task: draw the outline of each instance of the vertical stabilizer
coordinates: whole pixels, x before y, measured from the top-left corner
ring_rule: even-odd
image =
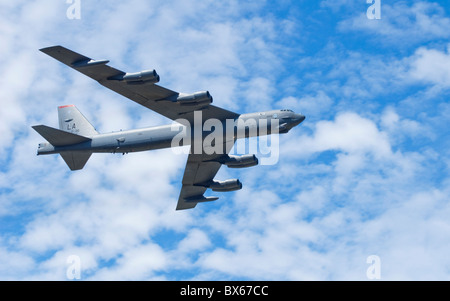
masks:
[[[97,135],[98,133],[92,125],[77,108],[73,105],[66,105],[64,106],[59,106],[58,108],[59,128],[64,131],[74,134],[83,136],[88,137]]]

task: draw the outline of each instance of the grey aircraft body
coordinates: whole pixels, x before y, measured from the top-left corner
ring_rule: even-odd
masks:
[[[212,105],[212,98],[208,90],[191,94],[179,93],[157,85],[159,78],[155,70],[144,71],[135,73],[127,73],[108,66],[108,60],[93,60],[61,46],[53,46],[41,49],[41,51],[80,72],[96,80],[102,85],[134,101],[175,121],[173,124],[162,126],[100,134],[95,129],[74,105],[58,106],[59,129],[41,125],[32,127],[49,142],[39,143],[37,155],[60,154],[71,170],[81,170],[85,165],[92,153],[126,153],[191,145],[182,181],[182,185],[176,209],[178,210],[194,208],[198,202],[215,201],[219,197],[205,197],[204,193],[208,188],[220,192],[242,189],[242,183],[236,179],[221,181],[213,180],[222,164],[232,168],[250,167],[259,164],[255,155],[247,155],[237,156],[228,154],[237,139],[271,134],[286,133],[304,120],[305,116],[286,109],[246,114],[238,114]]]

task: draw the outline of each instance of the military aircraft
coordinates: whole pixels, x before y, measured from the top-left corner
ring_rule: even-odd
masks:
[[[213,98],[207,90],[190,94],[176,92],[155,84],[161,79],[154,69],[133,73],[124,72],[108,66],[109,60],[95,60],[60,46],[39,49],[44,53],[97,81],[102,85],[176,122],[169,125],[100,134],[74,105],[58,106],[59,129],[43,125],[38,125],[31,127],[49,142],[39,143],[37,155],[60,154],[71,170],[81,170],[85,165],[92,153],[126,153],[191,145],[182,181],[182,187],[180,192],[176,210],[195,208],[197,203],[217,200],[219,197],[204,197],[206,189],[222,192],[242,189],[242,183],[237,179],[219,181],[213,180],[222,164],[232,168],[240,168],[253,166],[259,163],[255,155],[228,155],[237,139],[271,134],[286,133],[305,119],[304,115],[295,113],[289,109],[245,114],[239,114],[212,105]]]

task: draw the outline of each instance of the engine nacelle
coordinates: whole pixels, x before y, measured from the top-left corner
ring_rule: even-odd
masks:
[[[114,80],[125,81],[130,84],[154,83],[155,83],[159,82],[160,78],[158,74],[157,74],[155,70],[147,70],[143,71],[134,73],[127,73],[109,78],[110,80]]]
[[[225,192],[238,190],[242,189],[242,183],[237,179],[229,179],[231,180],[219,181],[214,181],[207,187],[214,191],[221,192]]]
[[[199,91],[201,92],[196,92],[192,94],[179,94],[175,101],[179,103],[181,105],[191,105],[208,104],[212,103],[213,99],[209,92],[210,91]]]
[[[123,78],[126,82],[148,82],[155,83],[159,82],[160,78],[158,74],[157,74],[155,70],[145,70],[147,71],[143,71],[135,73],[126,73]]]
[[[244,168],[254,166],[258,164],[258,160],[255,155],[245,155],[239,156],[229,155],[220,163],[224,164],[230,168]]]

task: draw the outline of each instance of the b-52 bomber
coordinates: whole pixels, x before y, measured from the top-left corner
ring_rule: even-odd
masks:
[[[197,203],[217,200],[219,197],[205,197],[204,193],[208,188],[220,192],[239,190],[243,186],[238,179],[219,181],[213,179],[222,165],[232,168],[250,167],[259,164],[255,155],[228,155],[237,139],[271,134],[286,133],[304,120],[305,116],[287,109],[245,114],[240,114],[212,105],[213,98],[207,90],[190,94],[176,92],[156,84],[161,79],[154,69],[133,73],[124,72],[107,65],[109,60],[95,60],[60,46],[53,46],[39,50],[96,81],[102,85],[176,122],[169,125],[99,134],[96,130],[74,105],[63,105],[58,107],[59,129],[43,125],[32,126],[47,142],[39,143],[37,155],[60,154],[71,170],[81,170],[85,165],[92,153],[126,153],[191,145],[184,173],[176,210],[195,208]]]

